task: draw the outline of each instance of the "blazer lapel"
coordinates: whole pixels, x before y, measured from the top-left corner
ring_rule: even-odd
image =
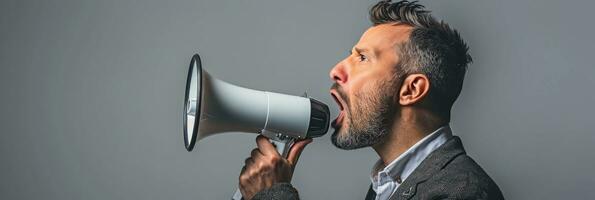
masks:
[[[461,139],[457,136],[454,136],[433,152],[428,155],[422,162],[403,183],[391,197],[390,200],[405,199],[409,199],[415,195],[417,191],[417,185],[424,182],[429,179],[432,175],[436,173],[446,166],[450,161],[456,157],[461,154],[465,154],[465,151],[462,145]]]
[[[375,200],[376,198],[376,194],[372,187],[372,184],[370,184],[370,186],[365,198],[365,200]]]

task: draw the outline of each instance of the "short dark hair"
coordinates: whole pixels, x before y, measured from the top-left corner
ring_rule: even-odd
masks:
[[[457,31],[452,28],[446,23],[442,21],[437,21],[424,6],[417,3],[417,1],[405,1],[391,2],[391,0],[384,0],[379,2],[370,9],[370,19],[374,26],[381,24],[396,23],[409,25],[413,27],[408,41],[401,44],[397,47],[401,59],[397,65],[397,79],[402,82],[407,75],[415,73],[421,73],[426,75],[430,82],[430,90],[428,94],[429,106],[431,110],[436,111],[443,117],[450,118],[450,110],[461,91],[464,77],[468,64],[472,62],[472,59],[468,52],[468,47]]]

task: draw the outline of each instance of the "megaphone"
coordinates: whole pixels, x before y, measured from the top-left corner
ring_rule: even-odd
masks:
[[[286,157],[295,139],[318,137],[325,135],[329,128],[330,114],[328,106],[320,101],[310,98],[256,90],[240,87],[215,78],[210,75],[202,67],[201,60],[199,54],[194,54],[191,59],[187,77],[184,106],[183,126],[186,151],[192,151],[197,141],[212,135],[229,132],[245,132],[262,134],[269,138],[282,156]],[[233,199],[241,199],[241,193],[237,189]]]

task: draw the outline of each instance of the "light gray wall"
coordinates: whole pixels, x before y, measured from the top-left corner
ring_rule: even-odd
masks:
[[[343,57],[368,26],[367,11],[374,1],[348,0],[321,1],[317,0],[292,1],[262,0],[243,1],[221,0],[140,1],[126,0],[93,1],[89,0],[2,0],[0,6],[0,199],[228,199],[236,189],[238,172],[254,144],[254,135],[234,133],[205,139],[190,153],[183,148],[181,115],[187,66],[192,52],[200,52],[206,69],[213,75],[230,82],[252,88],[300,95],[305,89],[312,96],[330,104],[335,115],[336,108],[328,94],[330,83],[327,75],[330,68]],[[458,28],[469,43],[475,61],[469,69],[462,94],[454,109],[452,126],[456,135],[461,136],[468,151],[497,182],[508,199],[595,199],[595,174],[595,135],[593,129],[595,108],[593,55],[595,45],[592,15],[593,1],[464,0],[458,1],[422,1],[438,16]],[[369,183],[368,173],[377,156],[370,149],[343,151],[332,147],[328,134],[308,146],[302,156],[293,181],[304,199],[363,199]]]

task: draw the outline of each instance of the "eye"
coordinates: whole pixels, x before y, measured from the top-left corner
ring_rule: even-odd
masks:
[[[359,54],[358,57],[360,62],[367,61],[368,59],[365,55]]]

